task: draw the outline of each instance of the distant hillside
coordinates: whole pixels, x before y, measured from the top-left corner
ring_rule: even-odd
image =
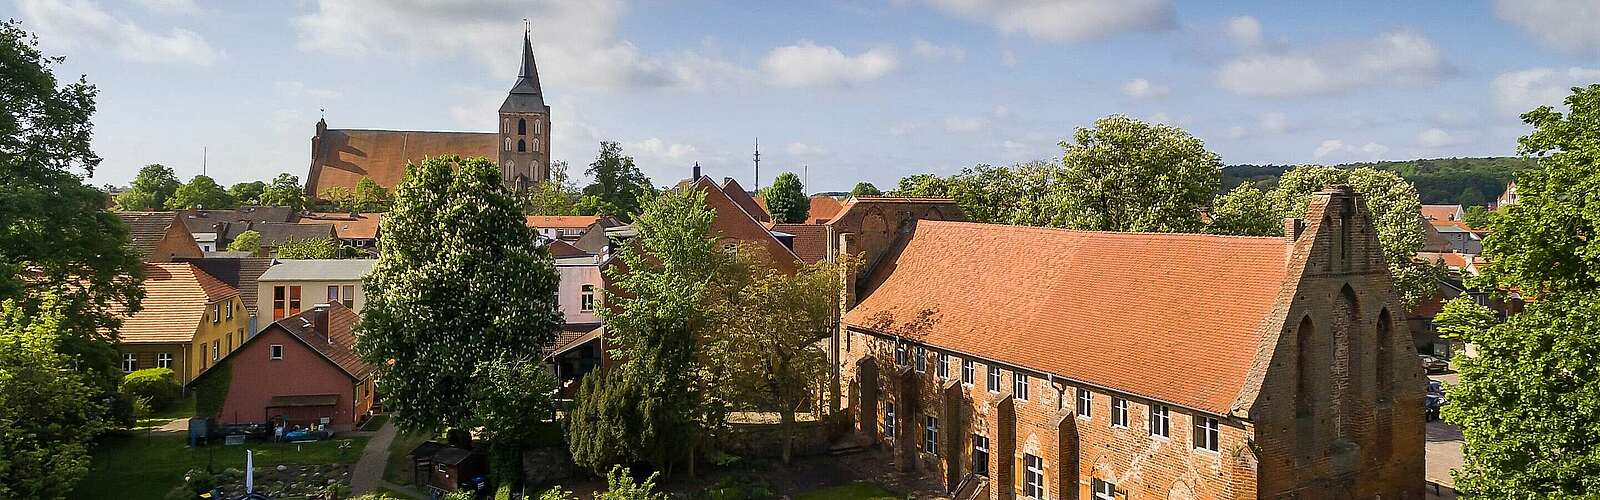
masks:
[[[1513,177],[1513,171],[1532,164],[1531,159],[1516,157],[1491,157],[1487,158],[1451,158],[1342,164],[1333,166],[1339,168],[1370,167],[1397,173],[1417,186],[1423,204],[1439,204],[1484,205],[1496,198]],[[1275,187],[1278,177],[1293,166],[1265,165],[1230,165],[1223,169],[1223,191],[1229,190],[1244,182],[1250,182],[1263,189]]]

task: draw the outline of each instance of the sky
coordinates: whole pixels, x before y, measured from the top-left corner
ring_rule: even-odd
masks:
[[[324,115],[332,128],[493,131],[498,107],[516,78],[524,18],[529,20],[546,101],[552,107],[552,158],[566,160],[579,183],[601,140],[618,142],[658,186],[686,177],[696,161],[713,177],[731,176],[751,187],[753,142],[760,138],[762,187],[783,170],[805,175],[808,191],[847,190],[860,180],[888,189],[902,176],[926,172],[949,174],[968,166],[1060,158],[1061,142],[1105,115],[1119,114],[1185,128],[1229,163],[1317,164],[1441,157],[1514,155],[1517,138],[1529,131],[1517,115],[1541,104],[1558,105],[1573,85],[1600,82],[1600,1],[1536,0],[1322,2],[1117,0],[834,0],[791,2],[496,0],[0,0],[0,18],[17,18],[47,53],[67,57],[55,70],[64,81],[82,75],[99,88],[93,147],[104,159],[90,181],[123,186],[146,163],[167,164],[185,181],[203,170],[223,185],[308,171],[314,122]]]

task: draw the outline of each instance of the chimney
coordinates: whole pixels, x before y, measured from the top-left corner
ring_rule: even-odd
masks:
[[[312,314],[313,328],[318,333],[324,336],[329,344],[332,344],[331,336],[329,332],[329,311],[330,305],[326,303],[313,305]]]
[[[701,167],[699,163],[695,162],[693,166],[693,175],[691,179],[692,182],[697,181],[702,176],[701,171]]]
[[[1284,219],[1284,237],[1290,242],[1297,241],[1304,231],[1305,227],[1305,220],[1298,218],[1291,217]]]

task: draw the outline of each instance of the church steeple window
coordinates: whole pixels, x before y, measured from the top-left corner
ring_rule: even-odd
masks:
[[[509,152],[511,149],[512,145],[511,138],[507,137],[504,140],[504,150]]]
[[[526,152],[526,141],[521,139],[517,140],[517,152]]]
[[[526,120],[519,118],[518,123],[518,135],[526,135],[527,131],[526,132],[527,127]]]

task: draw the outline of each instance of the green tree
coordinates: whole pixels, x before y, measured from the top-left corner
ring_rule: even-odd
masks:
[[[639,446],[636,440],[644,424],[636,404],[641,392],[631,377],[624,377],[621,369],[602,369],[593,371],[583,377],[573,408],[567,418],[567,442],[575,464],[597,474],[619,464],[632,463],[639,460]]]
[[[209,177],[204,175],[197,175],[188,183],[180,187],[165,201],[165,208],[169,210],[190,209],[228,209],[236,207],[236,203],[226,190]]]
[[[495,358],[484,361],[475,367],[475,384],[471,387],[473,407],[465,427],[480,429],[479,436],[490,441],[491,475],[498,484],[507,485],[519,483],[522,478],[522,457],[524,448],[540,444],[536,441],[549,430],[556,429],[554,395],[557,384],[552,374],[539,358]]]
[[[900,179],[894,192],[894,196],[911,197],[949,197],[949,187],[945,181],[934,174],[925,173],[912,175]]]
[[[266,187],[266,183],[259,181],[251,181],[233,184],[228,190],[228,194],[240,205],[259,205],[261,196]]]
[[[1473,206],[1467,208],[1464,213],[1463,220],[1470,227],[1476,229],[1483,229],[1489,227],[1489,219],[1493,213],[1487,208],[1483,206]]]
[[[377,183],[369,177],[363,177],[356,184],[352,199],[352,210],[362,212],[387,212],[392,204],[392,199],[387,189]]]
[[[1078,128],[1072,141],[1060,143],[1065,150],[1061,165],[1060,178],[1052,182],[1051,203],[1045,210],[1052,226],[1088,230],[1174,232],[1198,232],[1203,228],[1199,210],[1212,201],[1221,179],[1221,157],[1206,149],[1203,142],[1183,130],[1165,125],[1149,124],[1120,114],[1098,119],[1091,128]]]
[[[50,66],[61,61],[59,57],[45,57],[37,48],[37,40],[21,29],[17,21],[0,22],[0,103],[0,301],[11,300],[28,314],[39,314],[46,295],[55,293],[67,309],[56,349],[74,358],[74,367],[90,374],[96,387],[110,394],[121,375],[113,346],[119,316],[135,311],[143,295],[138,254],[129,246],[129,228],[105,209],[106,193],[84,183],[100,160],[90,147],[96,89],[82,79],[59,86]]]
[[[503,186],[500,169],[487,159],[440,156],[409,167],[409,173],[397,189],[394,208],[384,218],[384,237],[375,268],[364,280],[367,302],[362,312],[357,348],[363,357],[377,367],[386,387],[385,406],[395,409],[395,420],[403,429],[463,428],[480,404],[473,391],[482,363],[539,358],[543,347],[553,341],[562,320],[553,298],[558,280],[552,257],[525,222],[514,196]]]
[[[46,297],[40,306],[23,308],[16,300],[7,299],[0,306],[0,451],[0,498],[65,498],[77,482],[88,474],[90,440],[105,429],[104,416],[106,411],[92,377],[74,367],[75,361],[60,352],[65,330],[71,329],[65,302],[54,297]]]
[[[340,258],[344,248],[338,241],[330,238],[290,238],[283,242],[274,249],[276,258],[283,259],[333,259]],[[257,234],[256,245],[258,249],[260,245],[259,236]]]
[[[1457,321],[1447,325],[1463,340],[1476,346],[1476,357],[1457,356],[1459,383],[1447,389],[1451,404],[1444,407],[1443,417],[1461,427],[1465,439],[1463,468],[1456,472],[1457,488],[1477,498],[1588,498],[1600,494],[1600,456],[1593,452],[1600,444],[1600,366],[1592,361],[1600,350],[1600,243],[1594,236],[1600,228],[1600,202],[1593,194],[1600,191],[1600,84],[1575,89],[1565,102],[1570,111],[1565,114],[1544,105],[1521,116],[1535,130],[1519,140],[1519,153],[1537,158],[1536,165],[1517,172],[1518,203],[1503,208],[1489,218],[1483,256],[1494,264],[1483,272],[1481,284],[1496,290],[1514,290],[1534,299],[1524,311],[1486,329],[1481,322]]]
[[[869,182],[859,182],[852,188],[851,195],[856,197],[869,196],[880,196],[884,193],[871,183]]]
[[[1270,209],[1272,202],[1268,194],[1248,183],[1244,183],[1217,198],[1210,213],[1211,223],[1207,228],[1208,232],[1219,234],[1265,236],[1282,234],[1284,218],[1279,210]]]
[[[226,249],[227,251],[242,252],[249,252],[252,254],[259,254],[261,247],[261,236],[259,232],[252,230],[247,230],[237,235]]]
[[[776,221],[782,223],[804,223],[809,216],[809,199],[804,193],[804,188],[799,177],[791,172],[785,172],[778,175],[771,186],[765,189],[763,193],[768,210]]]
[[[318,204],[339,212],[350,212],[356,210],[356,206],[355,195],[351,189],[341,186],[333,186],[323,191],[319,196],[321,202],[326,202]]]
[[[559,216],[564,215],[578,215],[577,201],[583,195],[571,184],[566,172],[568,168],[566,161],[558,161],[552,162],[550,178],[542,182],[534,189],[520,194],[524,205],[524,212],[529,215]],[[592,215],[599,208],[595,207],[588,215]]]
[[[165,208],[168,200],[182,185],[171,168],[158,164],[151,164],[142,168],[136,175],[132,182],[129,190],[119,195],[116,201],[119,209],[128,211],[159,210]]]
[[[607,482],[606,492],[595,494],[595,500],[665,500],[669,498],[665,493],[657,491],[655,483],[659,476],[659,472],[654,472],[642,481],[636,483],[629,469],[621,466],[616,466],[606,474]]]
[[[285,173],[280,173],[265,189],[260,196],[260,204],[266,206],[282,206],[289,207],[297,211],[305,209],[308,201],[303,188],[300,183],[298,177]]]
[[[604,210],[600,214],[613,216],[628,222],[642,209],[640,199],[650,197],[655,192],[649,180],[636,166],[632,157],[624,155],[617,142],[602,141],[597,157],[585,173],[595,180],[583,189],[582,194],[586,197],[594,197],[599,203],[592,205],[595,209]]]

